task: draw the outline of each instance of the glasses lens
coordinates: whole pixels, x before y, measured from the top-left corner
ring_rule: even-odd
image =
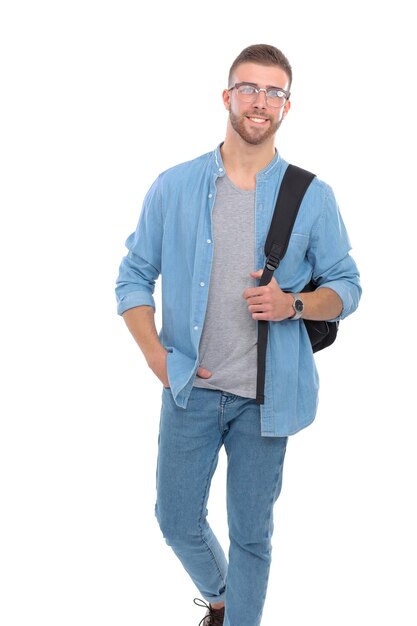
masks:
[[[256,88],[250,85],[241,85],[237,90],[237,92],[241,100],[245,102],[251,102],[255,99],[257,94],[256,89]]]
[[[281,107],[284,105],[286,98],[286,93],[281,90],[273,89],[269,89],[266,94],[266,99],[269,106],[274,107]]]

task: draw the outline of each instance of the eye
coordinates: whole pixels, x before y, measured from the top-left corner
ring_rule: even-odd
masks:
[[[256,89],[254,86],[248,85],[241,85],[238,90],[242,95],[252,95],[256,93]]]
[[[283,91],[279,89],[269,89],[267,93],[268,97],[277,98],[277,99],[281,99],[286,97],[286,93]]]

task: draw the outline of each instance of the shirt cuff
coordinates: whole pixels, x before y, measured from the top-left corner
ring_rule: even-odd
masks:
[[[155,310],[155,302],[153,296],[149,293],[145,291],[133,291],[135,292],[130,292],[124,296],[118,301],[117,308],[117,312],[120,316],[127,310],[136,307],[145,305],[153,307]]]
[[[341,314],[329,321],[337,321],[342,320],[352,313],[357,308],[359,300],[359,293],[357,296],[357,290],[356,286],[343,280],[336,280],[320,284],[319,288],[325,287],[331,289],[337,293],[341,299],[343,305]]]

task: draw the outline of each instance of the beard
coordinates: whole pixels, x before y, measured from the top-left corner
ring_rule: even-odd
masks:
[[[251,114],[247,113],[239,116],[235,114],[230,110],[229,115],[230,122],[233,128],[242,139],[249,144],[254,145],[260,145],[276,133],[280,126],[282,121],[282,118],[275,122],[274,122],[272,117],[263,115],[261,116],[255,112]],[[258,129],[254,127],[249,130],[245,125],[245,118],[248,117],[264,117],[270,121],[266,129],[261,127]]]

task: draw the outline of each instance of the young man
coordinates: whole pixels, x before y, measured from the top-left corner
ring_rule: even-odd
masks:
[[[302,202],[285,258],[268,286],[256,286],[265,263],[264,245],[282,178],[288,165],[274,149],[275,134],[290,109],[291,66],[280,50],[268,45],[254,45],[243,50],[230,69],[228,89],[223,92],[223,103],[229,114],[225,141],[214,151],[162,173],[147,193],[137,229],[127,240],[128,255],[122,260],[117,286],[118,309],[151,368],[163,385],[157,480],[157,518],[166,541],[171,546],[203,596],[208,610],[201,625],[256,626],[260,623],[270,567],[274,504],[279,496],[287,438],[312,422],[316,413],[318,382],[311,346],[302,320],[294,306],[295,299],[303,301],[302,318],[316,320],[343,319],[357,308],[361,292],[357,268],[349,253],[349,241],[330,186],[314,178]],[[230,542],[228,560],[206,520],[210,484],[222,445],[227,452],[227,507]],[[256,404],[257,320],[268,320],[270,325],[266,369],[264,405]],[[161,273],[163,325],[159,338],[154,323],[154,283]],[[312,277],[320,288],[310,293],[299,293]]]

